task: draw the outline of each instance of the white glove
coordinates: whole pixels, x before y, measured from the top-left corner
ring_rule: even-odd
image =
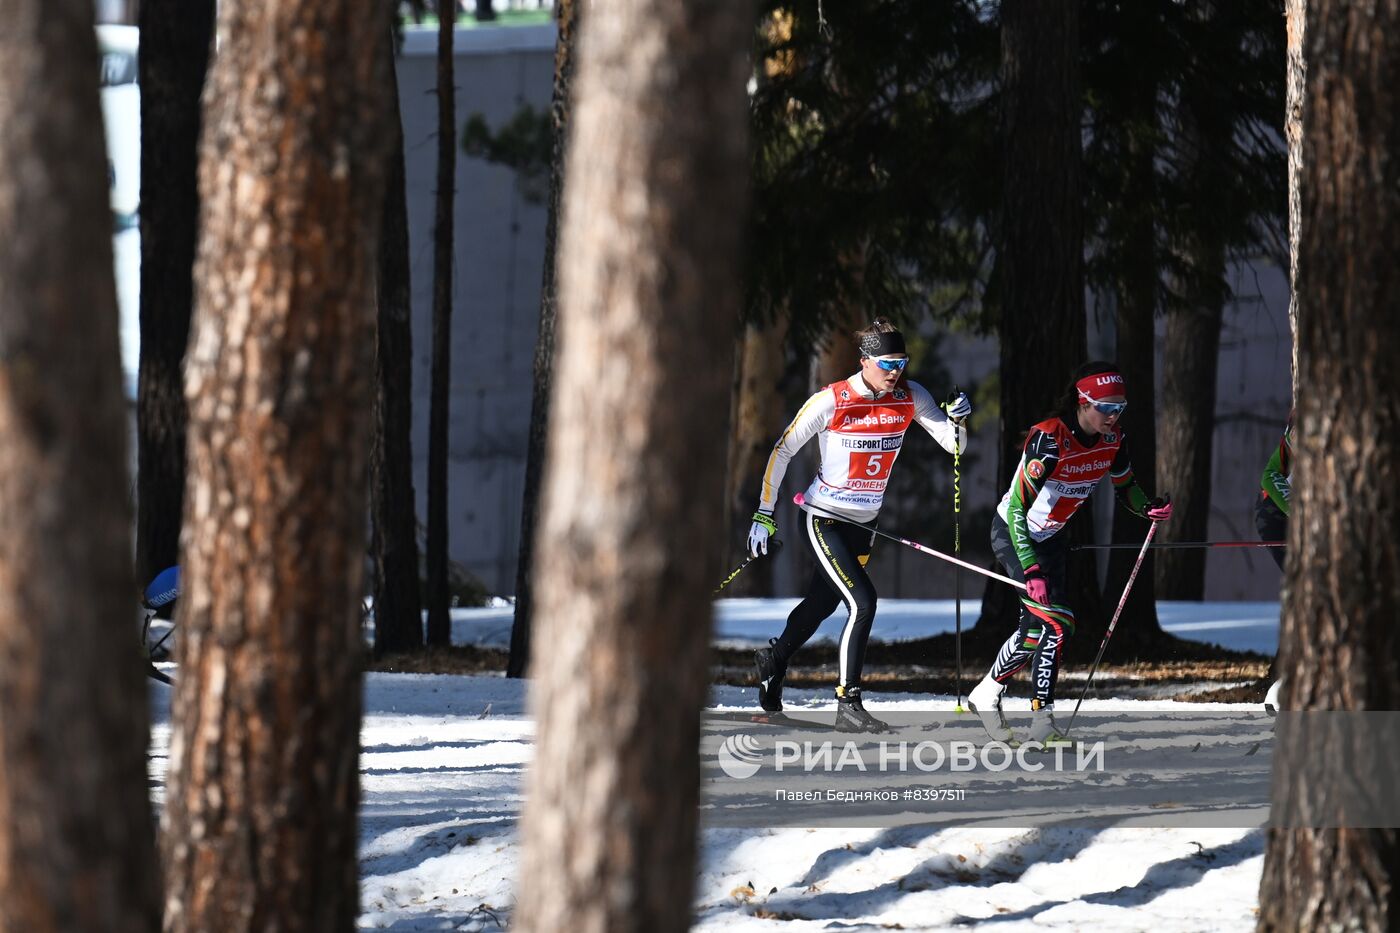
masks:
[[[966,393],[954,391],[949,397],[944,407],[949,419],[960,422],[967,418],[972,413],[972,404]]]
[[[756,557],[768,554],[768,545],[770,536],[776,533],[777,528],[772,516],[761,511],[754,513],[748,540],[748,547],[751,557]]]

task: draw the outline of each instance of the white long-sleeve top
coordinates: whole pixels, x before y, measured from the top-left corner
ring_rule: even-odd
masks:
[[[818,437],[821,465],[804,495],[805,502],[854,521],[867,522],[877,517],[892,468],[908,428],[916,422],[949,453],[966,449],[966,428],[954,424],[925,388],[911,380],[886,393],[876,393],[858,373],[822,389],[808,399],[774,445],[764,472],[759,510],[772,514],[790,460],[812,437]]]

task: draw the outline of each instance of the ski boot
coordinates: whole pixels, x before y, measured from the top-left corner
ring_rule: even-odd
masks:
[[[1002,711],[1002,700],[1006,687],[987,675],[967,697],[968,708],[977,714],[987,732],[993,740],[1016,746],[1017,739]]]
[[[1053,716],[1053,703],[1043,704],[1038,700],[1032,700],[1032,720],[1030,729],[1022,744],[1037,744],[1047,751],[1056,747],[1069,748],[1074,745],[1073,740],[1063,733],[1055,722]]]
[[[860,686],[840,686],[836,687],[837,707],[835,722],[835,730],[841,732],[890,732],[889,724],[877,718],[864,710]]]
[[[772,713],[783,711],[782,696],[786,666],[779,666],[775,648],[776,639],[770,639],[769,647],[758,649],[755,653],[755,667],[758,690],[759,704],[764,711]]]

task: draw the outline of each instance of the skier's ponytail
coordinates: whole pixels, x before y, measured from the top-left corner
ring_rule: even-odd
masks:
[[[865,328],[854,333],[854,335],[858,342],[865,337],[883,333],[899,333],[898,329],[888,318],[881,316],[873,319],[870,324]]]

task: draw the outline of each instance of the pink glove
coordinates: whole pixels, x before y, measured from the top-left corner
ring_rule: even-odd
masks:
[[[1050,604],[1048,592],[1048,586],[1045,578],[1038,564],[1026,569],[1024,573],[1028,598],[1041,605],[1046,606]]]
[[[1168,495],[1154,499],[1149,503],[1149,507],[1146,514],[1149,519],[1155,522],[1165,521],[1169,520],[1172,514],[1172,504]]]

